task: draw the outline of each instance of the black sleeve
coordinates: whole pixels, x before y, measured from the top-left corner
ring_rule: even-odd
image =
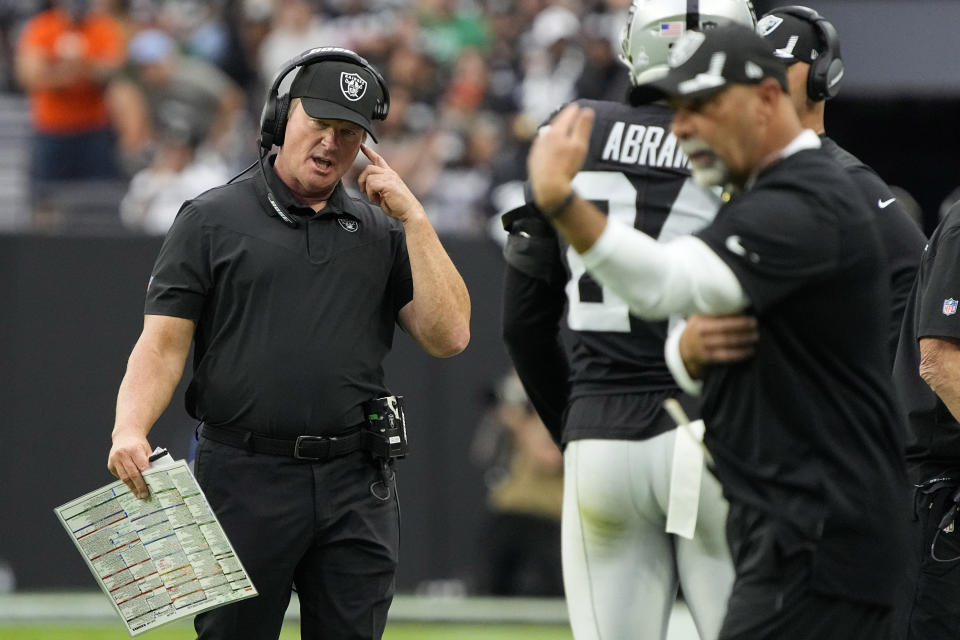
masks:
[[[189,201],[182,206],[166,236],[155,264],[148,284],[144,310],[146,314],[173,316],[196,320],[200,318],[207,297],[213,287],[213,281],[208,253],[208,243],[201,215]]]
[[[891,353],[895,356],[903,316],[919,266],[926,240],[925,236],[902,208],[894,204],[878,214],[886,219],[880,225],[881,238],[887,253],[891,286],[891,313],[889,337]]]
[[[395,235],[394,263],[390,273],[389,290],[393,298],[393,305],[395,317],[401,309],[413,299],[413,279],[405,236],[405,231],[398,221],[390,232]]]
[[[889,188],[877,174],[865,167],[857,167],[847,171],[867,197],[868,204],[876,214],[877,226],[887,257],[887,262],[890,273],[891,313],[888,339],[891,352],[891,364],[896,353],[902,319],[927,239],[920,229],[896,200]]]
[[[509,355],[527,394],[554,440],[559,444],[561,440],[563,417],[569,394],[569,365],[560,335],[560,321],[566,301],[563,286],[565,275],[556,237],[547,221],[532,210],[522,211],[525,207],[504,215],[504,225],[509,234],[504,251],[506,262],[503,290],[502,335]]]
[[[936,247],[936,254],[930,257],[931,262],[926,269],[928,279],[918,298],[919,325],[916,338],[931,337],[960,339],[960,314],[957,313],[960,284],[960,227],[954,227],[942,235]]]
[[[559,320],[562,315],[565,299],[542,280],[530,277],[508,264],[505,270],[504,282],[502,335],[509,355],[527,394],[554,440],[560,444],[563,422],[563,414],[569,397],[569,365],[559,331]]]

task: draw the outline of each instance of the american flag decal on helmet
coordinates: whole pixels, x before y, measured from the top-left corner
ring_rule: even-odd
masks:
[[[672,22],[660,23],[660,35],[666,37],[681,36],[684,32],[684,22],[674,21]]]

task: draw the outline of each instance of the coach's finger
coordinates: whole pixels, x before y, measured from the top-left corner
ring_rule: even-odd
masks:
[[[149,490],[142,476],[142,469],[131,459],[126,459],[121,462],[118,469],[120,478],[135,496],[141,499],[145,499],[149,497]]]
[[[389,169],[390,168],[382,156],[381,156],[365,144],[361,144],[361,150],[371,163],[376,166]]]

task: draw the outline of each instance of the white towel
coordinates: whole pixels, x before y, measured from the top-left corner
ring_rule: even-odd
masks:
[[[666,531],[689,539],[693,538],[697,521],[702,473],[704,468],[704,451],[702,443],[705,427],[703,420],[697,420],[676,428],[666,526]]]

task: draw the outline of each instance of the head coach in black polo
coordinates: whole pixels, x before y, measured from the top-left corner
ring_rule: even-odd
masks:
[[[373,459],[364,427],[366,402],[391,395],[384,384],[382,362],[391,347],[396,323],[429,353],[442,358],[460,353],[469,341],[470,304],[466,286],[440,243],[421,205],[387,163],[363,142],[374,132],[371,120],[385,119],[390,103],[381,75],[359,55],[344,49],[317,48],[291,60],[276,76],[261,117],[261,167],[184,203],[163,244],[148,284],[143,331],[133,350],[119,390],[108,468],[142,498],[148,494],[141,472],[149,467],[148,431],[170,401],[193,342],[193,377],[185,395],[188,413],[203,423],[195,463],[197,478],[260,595],[197,615],[195,625],[200,639],[276,639],[294,584],[300,597],[302,638],[381,638],[393,593],[398,551],[399,515],[390,463]],[[348,194],[341,180],[361,150],[370,161],[357,180],[365,199]],[[298,67],[288,95],[276,95],[283,77]]]
[[[889,374],[886,338],[888,292],[883,252],[871,211],[849,176],[823,151],[817,134],[803,128],[787,93],[786,69],[769,44],[749,28],[733,25],[685,34],[673,47],[666,76],[632,89],[632,103],[668,98],[674,111],[673,129],[692,165],[721,172],[741,193],[721,208],[713,222],[696,234],[661,243],[605,215],[571,190],[570,181],[580,168],[593,119],[591,111],[568,106],[534,142],[528,162],[534,200],[582,257],[588,272],[624,299],[635,314],[652,319],[674,313],[728,313],[748,310],[758,318],[756,352],[748,361],[712,367],[705,374],[702,413],[707,426],[706,441],[730,507],[727,531],[737,574],[720,637],[724,640],[859,639],[889,637],[895,586],[901,575],[906,524],[900,514],[907,501],[901,432]]]

